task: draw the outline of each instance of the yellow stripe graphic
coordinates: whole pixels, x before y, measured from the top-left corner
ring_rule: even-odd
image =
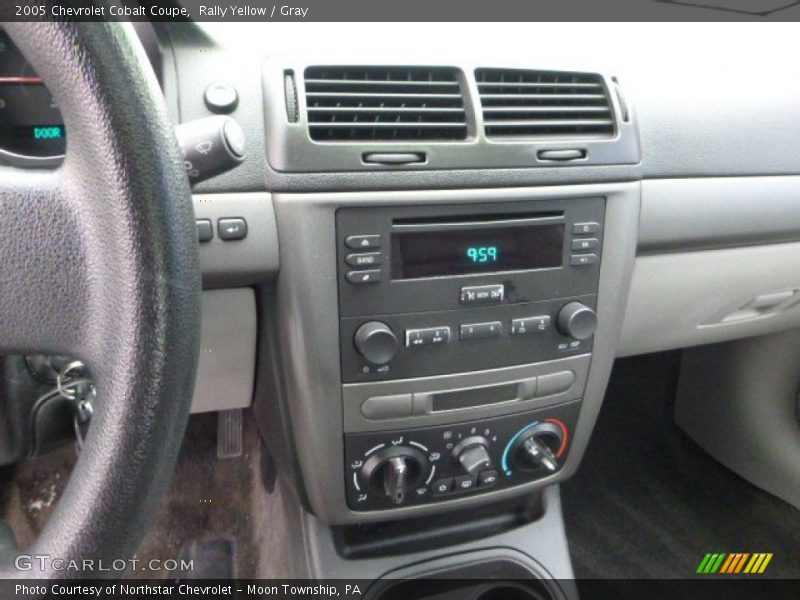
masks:
[[[735,570],[731,571],[737,574],[741,572],[742,568],[743,567],[746,560],[750,555],[749,553],[745,553],[741,555],[741,558],[736,565]]]
[[[764,561],[762,562],[758,571],[758,573],[763,573],[771,560],[773,556],[773,554],[771,553],[767,553],[765,557]]]
[[[752,573],[754,568],[757,568],[757,564],[763,559],[763,555],[759,553],[752,554],[752,556],[743,573]]]

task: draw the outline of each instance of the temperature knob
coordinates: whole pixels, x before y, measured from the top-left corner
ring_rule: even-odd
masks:
[[[362,483],[365,489],[369,489],[376,493],[384,495],[395,505],[400,505],[404,503],[408,491],[416,487],[423,481],[427,471],[427,460],[425,454],[414,448],[407,446],[393,446],[378,451],[367,459],[359,474]]]
[[[388,363],[393,358],[397,351],[399,343],[398,339],[390,327],[384,323],[377,321],[371,321],[361,325],[356,332],[354,338],[354,344],[359,353],[370,363],[376,365],[382,365]]]
[[[513,461],[516,465],[525,470],[536,470],[543,469],[549,472],[554,472],[559,469],[558,456],[565,437],[563,428],[553,422],[541,422],[523,431],[516,441],[512,450]]]
[[[559,332],[564,335],[579,340],[583,340],[587,339],[593,335],[597,327],[597,317],[594,311],[589,307],[579,302],[570,302],[562,307],[558,314],[556,322]]]

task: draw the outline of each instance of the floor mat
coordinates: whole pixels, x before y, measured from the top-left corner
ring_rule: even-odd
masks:
[[[579,472],[561,488],[565,521],[576,578],[674,578],[693,577],[706,552],[763,552],[775,554],[764,575],[773,577],[800,578],[800,511],[759,489],[719,464],[686,436],[671,420],[680,357],[678,353],[661,353],[617,361],[598,422]]]

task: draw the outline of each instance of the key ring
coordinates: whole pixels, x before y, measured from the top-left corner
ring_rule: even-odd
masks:
[[[64,384],[69,382],[69,373],[81,369],[85,369],[85,365],[82,361],[76,360],[67,364],[58,374],[56,380],[57,389],[60,395],[65,398],[73,401],[77,399],[77,394],[72,386],[66,385]]]

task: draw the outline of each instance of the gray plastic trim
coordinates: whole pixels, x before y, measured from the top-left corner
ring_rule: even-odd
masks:
[[[294,448],[301,469],[306,500],[316,515],[326,523],[348,523],[385,520],[463,508],[528,493],[570,476],[578,467],[599,411],[618,343],[635,254],[638,225],[640,187],[638,182],[556,187],[369,193],[275,194],[273,199],[280,232],[281,266],[277,281],[276,324],[284,385],[283,401],[288,407],[294,439],[303,441]],[[581,414],[567,464],[558,474],[523,486],[435,504],[364,513],[352,512],[345,503],[342,397],[341,393],[338,312],[337,308],[335,211],[339,206],[404,204],[461,203],[598,196],[607,197],[606,220],[597,310],[599,321]]]
[[[257,330],[255,296],[251,288],[205,291],[202,295],[202,320],[201,349],[191,409],[192,413],[244,408],[250,406],[252,398],[255,372],[255,355]]]
[[[396,556],[354,560],[346,560],[337,553],[330,528],[312,515],[305,513],[301,518],[308,561],[309,576],[321,579],[338,578],[373,580],[378,577],[391,576],[402,569],[402,577],[424,572],[444,558],[454,564],[483,557],[490,559],[500,553],[513,560],[534,561],[531,566],[538,572],[544,570],[545,574],[560,581],[569,580],[574,578],[563,520],[559,488],[552,485],[543,491],[545,512],[542,517],[526,525],[486,538],[441,549]],[[567,597],[578,599],[576,594]]]
[[[800,240],[800,176],[772,177],[700,178],[646,180],[642,182],[642,206],[638,254],[648,254],[765,243],[774,243]]]
[[[782,333],[688,350],[683,353],[675,413],[676,421],[695,441],[720,462],[756,485],[800,508],[800,425],[798,421],[798,381],[800,370],[800,331],[796,329]]]
[[[264,193],[197,194],[193,196],[196,219],[210,219],[215,234],[211,241],[198,244],[204,288],[230,287],[262,283],[274,277],[279,267],[278,235],[271,195]],[[245,239],[236,241],[222,241],[218,235],[217,223],[220,218],[240,217],[245,219],[247,224],[247,235]]]
[[[572,357],[528,365],[502,368],[465,374],[457,374],[382,382],[347,384],[343,386],[344,432],[382,431],[455,423],[526,411],[582,398],[591,355],[586,355]],[[371,420],[362,416],[361,407],[364,401],[371,397],[413,393],[415,413],[426,408],[420,405],[426,403],[423,397],[429,392],[441,392],[521,382],[547,373],[574,372],[575,380],[568,391],[540,397],[526,397],[511,401],[464,409],[451,410],[435,413],[411,416],[399,419]],[[535,392],[535,384],[531,391]]]
[[[754,301],[777,292],[800,290],[800,242],[658,255],[639,256],[636,261],[618,356],[625,356],[759,335],[780,331],[800,325],[800,296],[766,310],[751,309]]]
[[[266,60],[263,69],[264,101],[268,163],[278,171],[295,172],[314,172],[496,168],[554,166],[552,161],[538,158],[538,152],[582,149],[587,155],[575,164],[588,165],[635,164],[641,160],[635,114],[626,122],[622,119],[618,95],[613,93],[614,85],[610,77],[603,77],[614,114],[616,133],[608,138],[588,137],[567,138],[563,137],[505,140],[485,137],[477,84],[474,75],[475,69],[488,66],[476,63],[413,65],[454,67],[460,70],[467,114],[468,134],[466,140],[458,142],[315,142],[309,137],[306,106],[304,74],[306,66],[345,65],[410,66],[394,53],[385,60],[371,52],[366,60],[363,54],[351,57],[338,55],[284,56]],[[423,153],[427,160],[423,163],[404,164],[364,163],[364,153]],[[295,73],[299,104],[298,119],[290,124],[285,111],[284,74],[287,69]],[[574,71],[574,69],[559,69],[550,65],[504,64],[499,67]],[[560,168],[568,168],[574,163],[565,163]]]

